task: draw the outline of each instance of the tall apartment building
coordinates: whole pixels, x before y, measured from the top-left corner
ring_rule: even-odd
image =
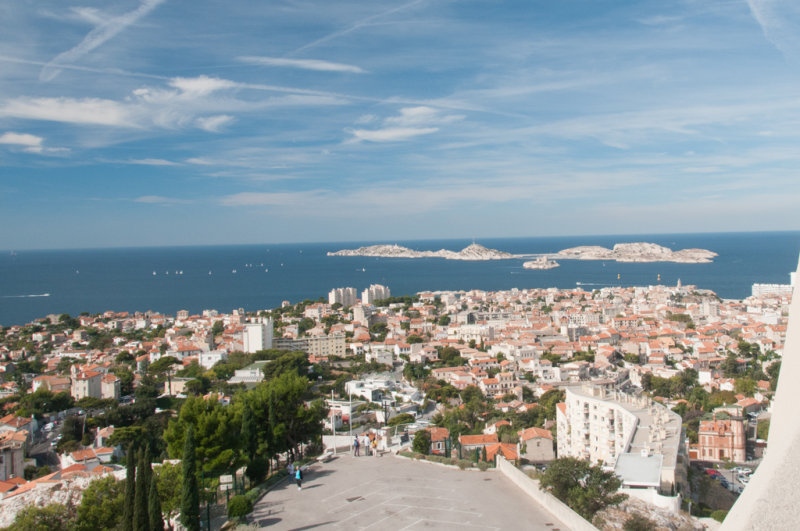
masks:
[[[338,303],[345,307],[351,307],[356,303],[357,297],[357,292],[356,288],[350,287],[346,287],[342,288],[335,288],[329,292],[329,304],[334,305],[332,304]]]
[[[253,323],[245,323],[243,333],[243,350],[247,353],[254,353],[260,350],[271,349],[273,344],[273,321],[269,318],[261,318],[259,322]]]
[[[375,303],[375,301],[391,297],[390,289],[382,285],[374,284],[362,292],[361,303],[367,305],[371,305]]]
[[[622,479],[623,486],[633,491],[651,489],[654,493],[672,495],[677,482],[684,482],[686,461],[683,457],[682,428],[680,416],[646,397],[633,396],[596,386],[566,387],[566,400],[557,406],[557,445],[559,457],[571,456],[602,464]]]

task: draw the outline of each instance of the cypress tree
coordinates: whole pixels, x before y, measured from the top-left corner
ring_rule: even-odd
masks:
[[[157,487],[157,479],[151,475],[151,480],[149,489],[148,506],[148,510],[150,521],[150,531],[164,531],[164,526],[163,518],[160,501],[160,498]]]
[[[138,452],[138,463],[135,484],[135,497],[133,519],[133,527],[134,531],[149,531],[148,498],[147,475],[144,455],[141,449]]]
[[[199,504],[199,488],[196,469],[195,443],[193,429],[190,425],[186,431],[182,462],[183,474],[181,513],[181,522],[188,531],[200,531]]]
[[[135,498],[135,466],[133,446],[131,443],[127,450],[127,459],[126,474],[125,493],[123,505],[122,528],[123,531],[133,531],[133,518]]]
[[[241,438],[245,455],[250,462],[254,461],[257,445],[257,436],[254,416],[248,403],[245,402],[242,414],[241,429]]]

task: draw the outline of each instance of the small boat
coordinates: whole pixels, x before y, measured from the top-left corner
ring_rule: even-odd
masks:
[[[152,275],[155,276],[157,275],[156,271],[154,271],[153,270]]]
[[[269,272],[269,269],[267,268],[266,267],[265,272]]]

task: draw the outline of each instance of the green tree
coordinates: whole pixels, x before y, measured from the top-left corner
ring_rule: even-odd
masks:
[[[212,325],[211,331],[214,336],[216,336],[221,335],[224,331],[224,325],[223,321],[219,320]]]
[[[292,352],[286,353],[266,364],[263,369],[265,379],[270,380],[279,375],[289,372],[293,372],[300,376],[306,376],[310,365],[307,354],[301,351]]]
[[[135,486],[135,454],[132,443],[127,448],[127,461],[123,508],[122,519],[122,527],[123,531],[132,531],[134,527]]]
[[[195,454],[195,449],[194,432],[193,428],[190,424],[187,429],[184,444],[182,464],[183,466],[183,479],[181,511],[181,522],[188,531],[200,531],[199,505],[199,486],[197,476],[197,466]]]
[[[146,465],[143,451],[140,449],[137,454],[137,462],[138,460],[135,482],[134,509],[133,527],[135,531],[148,531],[149,527],[148,500],[149,491],[148,480],[148,474],[145,469]]]
[[[161,509],[167,520],[171,519],[180,510],[182,501],[182,467],[180,464],[168,463],[164,463],[155,468],[153,483],[157,483],[158,494],[160,499]]]
[[[549,492],[564,502],[590,522],[595,513],[610,505],[615,505],[620,503],[628,497],[623,494],[615,494],[622,482],[613,473],[604,471],[600,465],[591,465],[586,461],[570,457],[555,459],[541,477],[540,488]]]
[[[150,531],[163,531],[164,525],[159,493],[156,479],[152,476],[150,483],[148,495],[148,505],[149,525]]]
[[[234,408],[227,408],[213,397],[207,400],[201,397],[190,397],[184,402],[177,419],[172,419],[164,433],[168,454],[173,458],[179,458],[185,450],[185,439],[188,428],[192,427],[193,443],[193,455],[206,473],[221,473],[237,463],[240,444],[238,425],[241,420],[236,418]]]
[[[451,320],[449,316],[447,315],[441,315],[436,323],[440,326],[446,326],[450,324]]]
[[[74,528],[78,531],[94,531],[100,529],[116,529],[120,523],[124,510],[123,506],[125,494],[125,482],[117,480],[110,475],[103,478],[92,481],[83,492],[80,504],[77,508],[77,517]]]
[[[406,341],[409,345],[412,344],[422,343],[424,341],[423,340],[420,336],[415,334],[412,334],[408,336]]]
[[[430,450],[431,441],[430,432],[427,430],[421,430],[416,432],[412,445],[412,448],[414,452],[423,454],[427,455]]]
[[[29,505],[25,507],[17,513],[13,522],[9,529],[16,531],[72,531],[74,524],[72,512],[70,508],[64,505],[57,503],[52,503],[43,507],[33,505]]]
[[[388,426],[396,426],[401,424],[405,424],[409,423],[414,422],[415,418],[413,415],[407,413],[403,413],[391,418],[387,423]]]
[[[241,429],[241,440],[244,453],[249,462],[255,458],[258,447],[258,436],[257,429],[255,425],[255,419],[249,403],[245,400],[242,412]]]

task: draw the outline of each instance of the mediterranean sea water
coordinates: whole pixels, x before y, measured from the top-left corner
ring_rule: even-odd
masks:
[[[360,291],[374,283],[387,285],[395,296],[429,290],[496,290],[516,288],[574,288],[578,282],[586,290],[609,286],[633,286],[689,284],[715,291],[720,297],[739,299],[750,296],[752,283],[789,283],[789,273],[797,268],[800,245],[800,232],[770,232],[613,236],[593,236],[479,239],[478,244],[515,254],[549,253],[581,245],[612,247],[616,243],[651,242],[677,250],[687,248],[703,248],[719,253],[711,264],[643,263],[561,260],[560,267],[549,270],[527,270],[522,268],[523,259],[471,262],[429,258],[415,259],[360,257],[328,257],[326,252],[378,243],[396,243],[416,250],[463,249],[471,240],[448,240],[283,244],[220,246],[21,251],[0,253],[0,324],[5,326],[26,323],[49,314],[114,311],[155,311],[172,314],[183,308],[197,314],[206,308],[227,312],[239,307],[249,311],[278,307],[284,299],[293,302],[324,297],[333,288],[351,286]]]

